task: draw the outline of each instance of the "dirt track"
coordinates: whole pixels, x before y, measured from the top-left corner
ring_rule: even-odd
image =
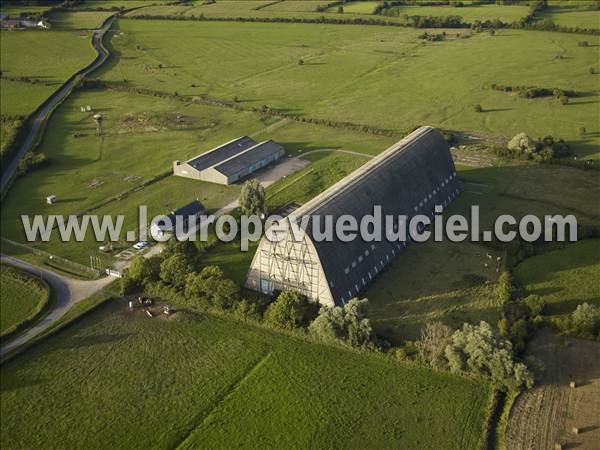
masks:
[[[554,450],[555,444],[562,444],[562,449],[600,450],[600,343],[591,341],[558,337],[547,331],[543,331],[531,342],[529,353],[543,364],[543,372],[540,380],[533,389],[519,396],[512,409],[507,427],[505,442],[507,450]],[[570,381],[575,381],[576,385],[574,389],[569,386]],[[578,435],[573,432],[573,427],[578,428]]]

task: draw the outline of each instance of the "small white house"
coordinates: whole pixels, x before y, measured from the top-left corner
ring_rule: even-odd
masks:
[[[47,197],[46,198],[46,203],[51,205],[56,203],[57,199],[56,195],[51,195]]]

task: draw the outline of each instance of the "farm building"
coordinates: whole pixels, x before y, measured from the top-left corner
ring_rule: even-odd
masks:
[[[269,294],[277,290],[296,290],[327,306],[341,305],[359,294],[383,268],[407,246],[406,241],[390,241],[386,239],[385,221],[381,226],[382,240],[378,242],[367,242],[359,236],[351,242],[342,242],[336,237],[331,241],[317,241],[312,234],[312,224],[314,216],[332,215],[334,222],[343,215],[351,215],[360,222],[362,217],[373,214],[373,206],[381,206],[382,215],[405,215],[408,220],[418,214],[434,217],[436,204],[445,207],[457,197],[461,190],[449,148],[440,132],[430,127],[421,127],[295,211],[294,215],[298,221],[305,216],[309,216],[308,226],[302,240],[298,243],[293,239],[289,220],[285,221],[286,230],[281,241],[274,243],[263,237],[255,254],[247,276],[246,287]],[[397,222],[393,231],[398,230]]]
[[[152,222],[151,227],[151,235],[155,237],[162,236],[168,233],[173,233],[173,231],[177,231],[176,227],[176,223],[178,216],[181,222],[182,232],[187,231],[191,216],[197,219],[206,212],[206,209],[198,199],[196,200],[172,212],[168,215],[162,216]]]
[[[256,171],[281,158],[285,152],[282,146],[270,139],[259,143],[246,136],[242,136],[184,162],[174,161],[173,165],[174,175],[205,181],[228,185],[236,182]]]

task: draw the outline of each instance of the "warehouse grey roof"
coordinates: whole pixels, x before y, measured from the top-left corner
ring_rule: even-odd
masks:
[[[251,147],[241,152],[234,155],[228,159],[214,166],[214,169],[226,176],[231,176],[261,161],[270,156],[283,150],[283,147],[277,143],[271,140],[266,140]]]
[[[364,215],[372,215],[374,205],[381,205],[383,218],[387,215],[406,215],[409,222],[413,215],[423,214],[433,218],[435,205],[447,205],[460,193],[461,189],[449,148],[440,132],[430,127],[421,127],[295,211],[294,216],[298,218],[309,214],[311,223],[314,215],[332,215],[334,222],[342,215],[353,215],[359,222]],[[330,242],[316,242],[311,234],[312,222],[306,230],[313,242],[336,304],[341,304],[358,294],[407,244],[402,242],[391,242],[385,239],[385,222],[381,228],[383,239],[379,242],[367,242],[359,237],[350,242],[343,242],[335,238]]]
[[[187,163],[199,171],[204,170],[222,162],[256,145],[256,141],[247,136],[242,136],[212,149],[187,161]]]

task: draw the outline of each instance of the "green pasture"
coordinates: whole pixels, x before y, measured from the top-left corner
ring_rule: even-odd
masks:
[[[31,319],[40,312],[48,300],[49,292],[41,282],[28,274],[15,268],[0,264],[0,334],[4,335],[7,332],[14,329],[26,321]]]
[[[598,46],[580,47],[581,36],[570,34],[507,30],[498,31],[494,37],[484,33],[465,39],[456,38],[455,31],[449,31],[448,41],[424,44],[416,36],[423,31],[387,27],[296,24],[223,23],[123,20],[117,25],[124,34],[112,39],[112,46],[120,57],[100,74],[106,80],[128,80],[132,85],[161,90],[175,90],[186,96],[205,94],[224,99],[236,97],[247,106],[268,106],[293,115],[369,124],[383,128],[405,130],[423,124],[496,136],[507,140],[518,132],[526,132],[536,137],[551,135],[570,141],[579,156],[599,157],[600,130],[598,76],[590,74],[590,68],[598,65]],[[505,85],[524,85],[575,90],[578,95],[565,105],[553,98],[526,99],[489,88],[493,83]],[[175,36],[178,51],[173,53],[171,43]],[[591,44],[599,42],[597,37],[585,36]],[[482,104],[483,112],[475,112],[475,104]]]
[[[166,320],[159,316],[149,320],[142,310],[129,311],[124,300],[107,303],[80,321],[1,367],[3,433],[0,439],[3,447],[45,447],[57,444],[67,447],[105,448],[192,447],[284,448],[316,446],[322,448],[339,445],[345,448],[417,448],[474,449],[479,448],[490,392],[485,384],[394,362],[379,355],[357,353],[319,345],[240,324],[205,316],[195,321]]]
[[[574,27],[592,29],[600,29],[600,11],[592,8],[589,4],[574,2],[560,3],[556,5],[551,4],[536,15],[537,18],[551,20],[555,23],[562,26]]]
[[[1,114],[6,115],[27,115],[37,108],[44,100],[60,87],[68,78],[94,60],[96,53],[91,44],[91,38],[88,33],[74,34],[69,32],[49,31],[7,32],[3,30],[0,34],[0,65],[2,73],[1,86]],[[25,76],[28,80],[15,80]]]
[[[344,14],[345,13],[372,14],[377,6],[381,3],[377,1],[352,1],[342,4]],[[328,9],[328,12],[337,12],[337,6]]]
[[[545,314],[558,315],[572,312],[580,303],[587,302],[600,307],[600,239],[587,239],[560,249],[527,259],[518,266],[515,271],[515,276],[527,293],[541,296],[547,304]]]
[[[104,21],[113,14],[113,12],[107,11],[61,11],[51,14],[49,19],[53,27],[54,28],[64,30],[87,30],[100,28]]]

